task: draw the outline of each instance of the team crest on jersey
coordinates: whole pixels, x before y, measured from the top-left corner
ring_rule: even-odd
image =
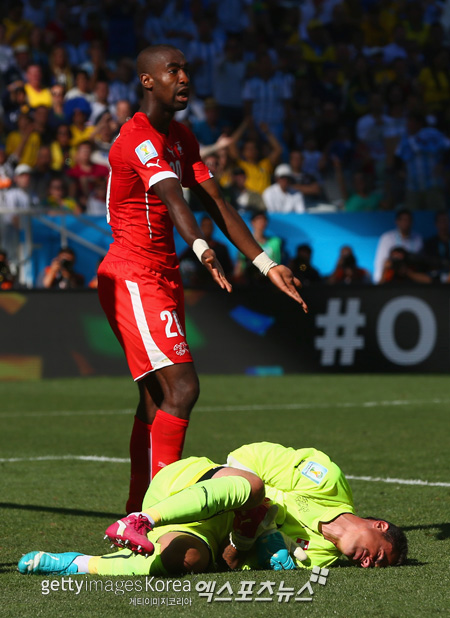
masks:
[[[141,163],[145,165],[149,160],[157,156],[158,156],[158,152],[150,140],[146,140],[138,145],[135,151]]]
[[[175,146],[178,152],[179,156],[183,156],[183,149],[179,141],[178,140],[175,144]]]
[[[318,485],[322,482],[328,471],[329,470],[317,462],[309,461],[301,471],[301,474]]]
[[[182,342],[180,343],[175,345],[174,348],[173,348],[177,355],[181,356],[183,355],[189,350],[188,345],[186,342]]]

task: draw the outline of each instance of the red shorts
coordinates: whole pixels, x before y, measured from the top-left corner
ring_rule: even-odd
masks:
[[[177,270],[169,277],[137,263],[118,259],[114,256],[108,254],[100,265],[98,272],[98,290],[100,302],[111,326],[124,350],[133,379],[137,381],[152,371],[177,363],[193,362],[186,340],[185,333],[184,299],[181,279]]]

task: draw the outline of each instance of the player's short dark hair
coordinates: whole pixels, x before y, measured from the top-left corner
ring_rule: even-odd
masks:
[[[405,564],[408,551],[408,543],[406,535],[402,529],[394,524],[382,518],[371,517],[367,517],[364,519],[375,520],[380,520],[386,522],[388,525],[388,529],[383,533],[383,537],[392,545],[393,551],[397,556],[397,562],[392,566],[400,566]]]

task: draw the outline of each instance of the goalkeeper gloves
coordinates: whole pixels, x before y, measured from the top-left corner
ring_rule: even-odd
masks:
[[[270,532],[260,537],[257,541],[256,545],[259,567],[276,571],[283,570],[290,570],[298,568],[290,554],[291,550],[298,560],[302,561],[307,558],[306,554],[295,542],[278,532]]]

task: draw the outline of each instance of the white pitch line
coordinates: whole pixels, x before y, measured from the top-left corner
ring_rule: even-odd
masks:
[[[128,463],[131,461],[127,458],[117,458],[102,456],[90,456],[63,455],[59,456],[42,456],[23,458],[1,458],[0,463],[32,462],[33,461],[60,461],[67,460],[71,461],[75,460],[80,461],[103,462],[114,463]]]
[[[433,398],[424,400],[388,400],[357,402],[315,403],[289,403],[283,404],[279,403],[267,404],[236,405],[218,406],[197,406],[193,411],[202,412],[231,412],[254,411],[277,410],[329,409],[338,408],[364,408],[398,406],[429,405],[450,404],[450,399]],[[106,415],[126,415],[135,413],[135,409],[117,409],[119,410],[55,411],[10,412],[4,413],[0,413],[0,418],[35,417],[85,416]]]
[[[0,458],[0,463],[14,463],[21,462],[44,461],[67,461],[71,460],[80,461],[98,462],[119,463],[129,463],[129,458],[118,458],[102,456],[63,455],[61,456],[42,456],[23,458]],[[386,478],[366,476],[360,476],[346,475],[346,479],[370,482],[379,482],[404,485],[429,486],[442,487],[450,487],[450,483],[446,482],[433,482],[416,479],[410,479]]]
[[[427,486],[446,487],[450,487],[450,483],[446,482],[431,482],[418,479],[410,479],[386,478],[366,476],[354,476],[345,474],[346,478],[352,480],[364,481],[373,482],[379,482],[395,484],[406,485]]]

